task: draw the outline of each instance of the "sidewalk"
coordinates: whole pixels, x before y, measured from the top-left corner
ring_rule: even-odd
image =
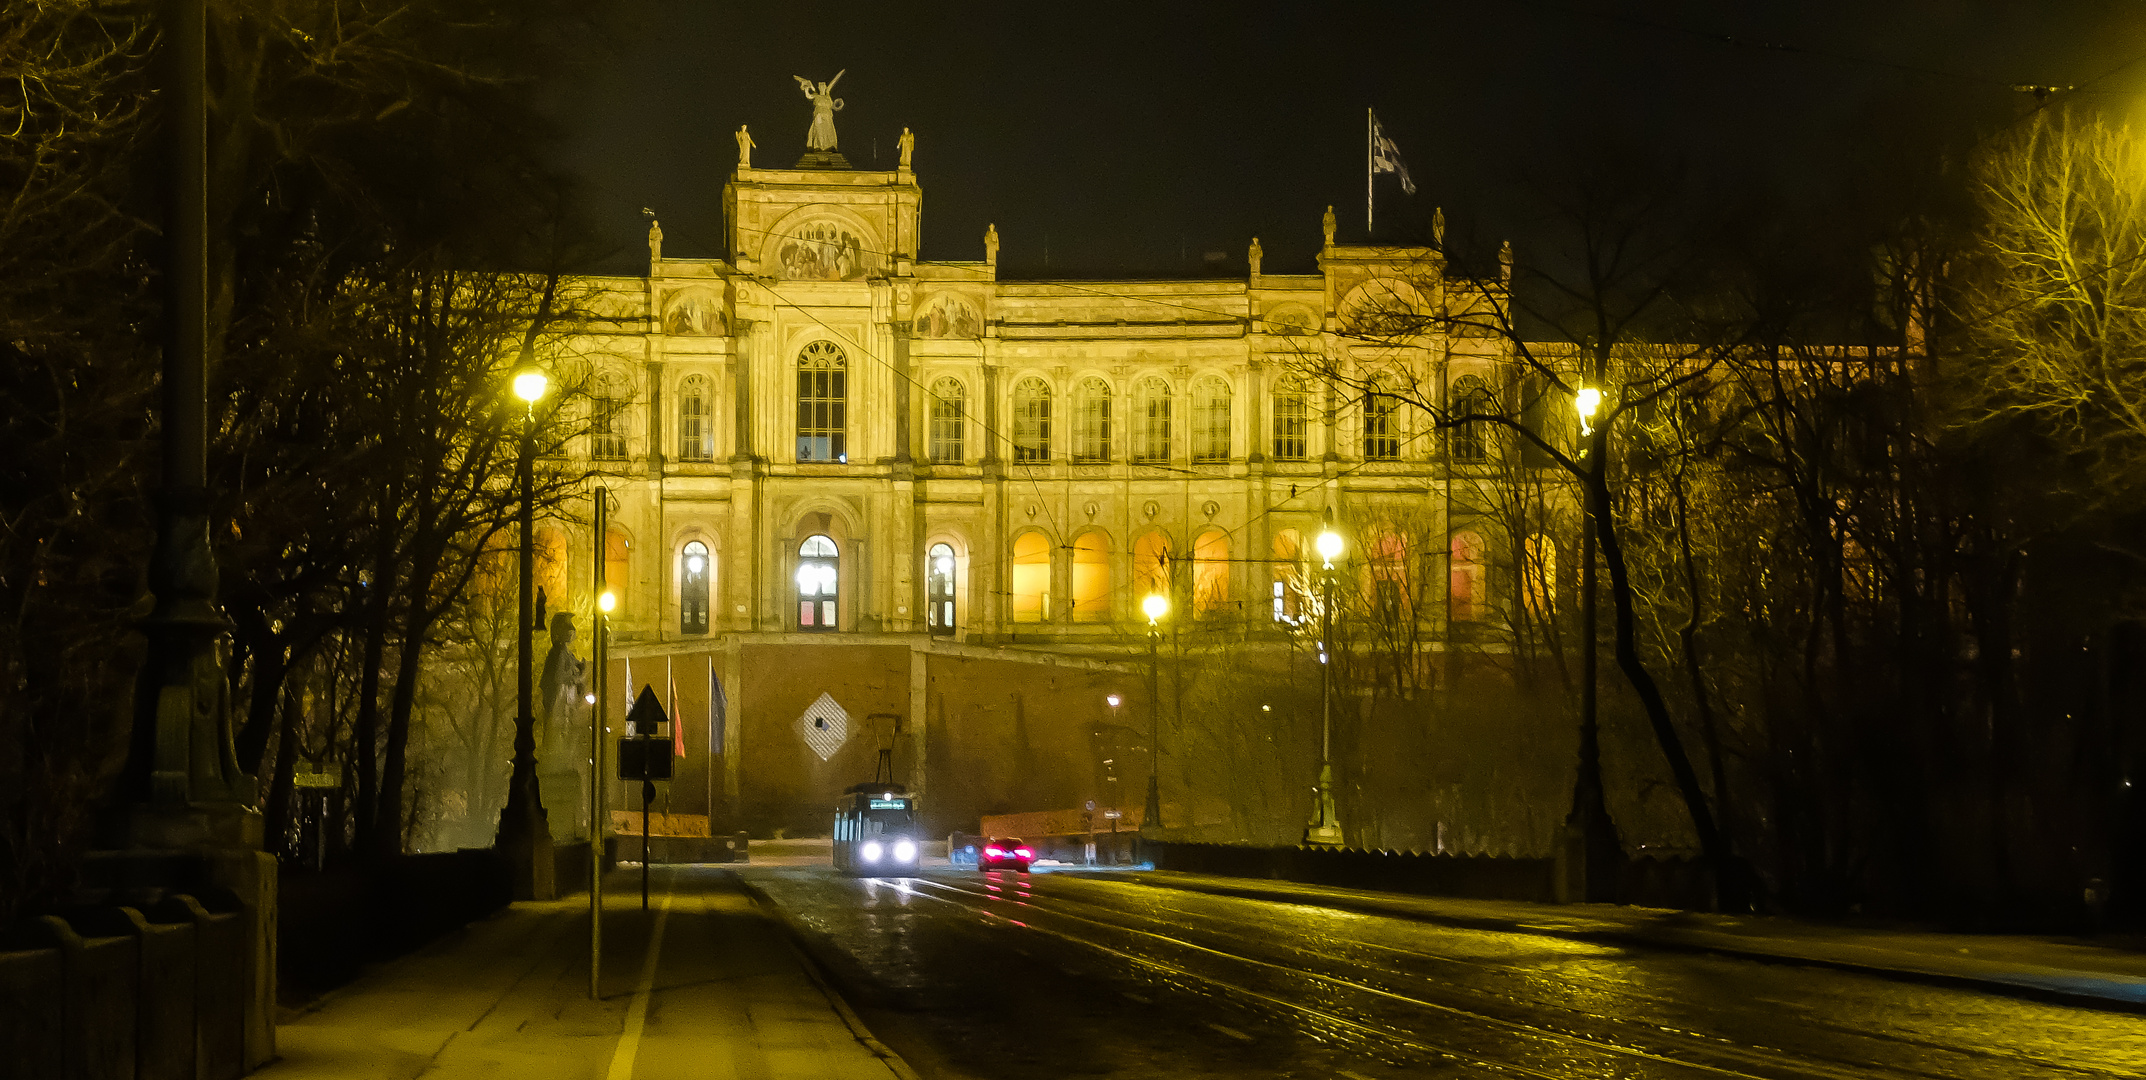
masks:
[[[1606,905],[1557,905],[1417,896],[1169,871],[1149,871],[1111,876],[1152,886],[1322,907],[1417,920],[1470,929],[1545,934],[1611,945],[1711,952],[1757,960],[1809,964],[1893,978],[2113,1011],[2146,1013],[2146,954],[2059,938],[1857,929],[1771,917],[1744,917]]]
[[[279,1060],[254,1075],[267,1080],[457,1080],[508,1077],[518,1080],[625,1080],[684,1077],[820,1080],[913,1080],[915,1074],[876,1041],[809,968],[780,923],[756,905],[734,876],[714,867],[657,867],[649,913],[639,910],[638,871],[618,871],[607,880],[602,999],[589,999],[587,894],[553,902],[523,903],[411,956],[381,966],[309,1007],[279,1018]]]

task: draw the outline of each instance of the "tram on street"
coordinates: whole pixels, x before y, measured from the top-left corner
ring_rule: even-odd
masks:
[[[918,872],[921,853],[915,811],[915,800],[905,787],[881,781],[852,785],[840,798],[835,807],[832,851],[834,868],[857,876],[910,875]]]

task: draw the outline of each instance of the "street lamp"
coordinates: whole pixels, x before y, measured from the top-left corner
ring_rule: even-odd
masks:
[[[1322,720],[1321,764],[1318,779],[1313,816],[1305,831],[1305,843],[1338,846],[1345,843],[1333,795],[1333,777],[1331,751],[1331,674],[1332,586],[1336,559],[1343,555],[1344,539],[1332,529],[1330,513],[1314,545],[1322,561],[1320,573],[1321,603],[1321,634],[1319,643],[1321,672]]]
[[[1567,874],[1561,890],[1566,897],[1592,901],[1608,899],[1610,876],[1622,855],[1613,820],[1607,810],[1599,753],[1597,673],[1597,627],[1595,577],[1596,545],[1595,480],[1604,464],[1592,445],[1581,447],[1580,458],[1587,463],[1589,475],[1582,477],[1583,493],[1582,544],[1580,572],[1580,722],[1578,760],[1572,804],[1564,829]],[[1573,396],[1583,436],[1598,444],[1605,441],[1591,424],[1602,402],[1601,390],[1582,384]]]
[[[536,425],[535,406],[549,387],[545,374],[533,366],[524,366],[512,376],[511,389],[526,404],[516,468],[520,502],[519,526],[516,683],[517,710],[509,796],[499,823],[497,846],[506,853],[513,871],[513,890],[515,899],[552,899],[556,891],[551,838],[540,798],[536,770],[531,659],[533,648],[533,465]]]
[[[1163,825],[1159,789],[1159,730],[1158,649],[1160,634],[1159,621],[1169,612],[1169,598],[1163,593],[1152,593],[1143,598],[1142,609],[1148,620],[1148,637],[1150,657],[1149,698],[1151,727],[1150,740],[1150,764],[1142,828],[1159,828]]]
[[[598,591],[592,657],[594,669],[593,688],[587,699],[591,705],[590,798],[590,949],[589,992],[592,1000],[600,999],[602,904],[602,877],[608,809],[604,795],[604,753],[608,699],[606,674],[608,663],[608,619],[616,604],[616,595],[605,587],[605,570],[601,552],[607,517],[607,492],[601,486],[594,491],[597,506],[594,518],[598,549],[594,570],[594,583]]]

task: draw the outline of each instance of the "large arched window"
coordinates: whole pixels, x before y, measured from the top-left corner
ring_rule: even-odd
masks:
[[[561,529],[540,526],[533,537],[533,581],[536,590],[542,593],[549,608],[556,611],[564,608],[568,601],[568,538]],[[518,589],[511,572],[515,564],[510,560],[509,589]],[[509,592],[510,599],[516,593]]]
[[[1112,435],[1111,427],[1112,392],[1108,382],[1098,377],[1090,377],[1082,380],[1077,389],[1074,455],[1076,461],[1100,462],[1110,460]]]
[[[1015,623],[1035,623],[1047,621],[1049,615],[1051,564],[1049,540],[1043,533],[1031,531],[1018,537],[1013,544],[1011,575],[1012,618]]]
[[[955,628],[955,555],[950,545],[940,543],[932,546],[927,553],[926,581],[927,587],[927,623],[930,634],[941,636],[953,635]]]
[[[606,460],[626,458],[625,417],[626,400],[622,383],[615,376],[604,375],[596,381],[592,395],[590,417],[591,457]]]
[[[1300,535],[1295,529],[1283,529],[1275,534],[1272,551],[1270,595],[1274,622],[1293,624],[1304,615],[1304,582]]]
[[[839,554],[836,544],[825,535],[814,535],[805,539],[800,546],[795,578],[797,589],[799,629],[809,631],[834,631],[838,626],[839,570]]]
[[[964,384],[950,376],[937,379],[931,390],[929,441],[929,459],[936,463],[958,464],[965,459],[964,417],[966,393]]]
[[[1151,531],[1139,537],[1133,546],[1133,563],[1134,585],[1139,597],[1158,593],[1171,596],[1170,579],[1170,542],[1167,534],[1159,531]]]
[[[1307,454],[1307,397],[1302,385],[1290,378],[1278,384],[1273,396],[1273,454],[1276,459],[1286,461],[1303,461]]]
[[[1484,617],[1488,605],[1487,580],[1483,544],[1480,536],[1472,532],[1462,532],[1452,535],[1450,549],[1449,614],[1452,621],[1477,621]]]
[[[1074,622],[1104,622],[1109,620],[1111,603],[1110,572],[1111,545],[1108,535],[1098,530],[1091,530],[1076,538],[1073,546],[1071,571],[1072,617]]]
[[[629,596],[631,592],[631,543],[626,534],[618,529],[612,529],[607,532],[604,545],[605,575],[606,589],[614,594],[616,601],[615,615],[622,613],[627,609]]]
[[[1027,377],[1016,383],[1013,396],[1013,459],[1018,462],[1039,462],[1049,460],[1051,435],[1051,390],[1041,378]]]
[[[846,355],[832,341],[818,340],[806,346],[799,354],[797,380],[797,461],[802,462],[846,462]]]
[[[1140,428],[1137,434],[1136,460],[1147,462],[1165,462],[1171,456],[1171,426],[1172,392],[1167,382],[1159,377],[1151,377],[1141,381],[1138,390],[1138,420]]]
[[[1217,527],[1202,533],[1195,541],[1193,548],[1193,611],[1195,618],[1205,618],[1225,610],[1230,603],[1229,571],[1230,545],[1228,533]]]
[[[1200,379],[1193,388],[1193,460],[1197,462],[1221,462],[1231,457],[1231,391],[1229,385],[1219,377],[1210,375]]]
[[[1391,383],[1382,378],[1373,382],[1366,390],[1362,408],[1364,444],[1364,457],[1368,460],[1395,460],[1399,458],[1401,441],[1399,419],[1399,399],[1391,395]]]
[[[712,567],[709,551],[705,544],[697,540],[686,543],[681,553],[680,578],[680,633],[685,634],[706,634],[709,630],[709,615],[710,579]]]
[[[686,461],[707,461],[713,458],[714,437],[711,408],[711,399],[708,380],[701,375],[693,375],[682,381],[679,394],[680,459]]]
[[[1496,410],[1495,400],[1481,378],[1470,375],[1456,380],[1452,386],[1450,412],[1452,419],[1459,421],[1464,417],[1492,415]],[[1487,456],[1486,434],[1488,421],[1477,420],[1459,422],[1449,429],[1451,456],[1456,462],[1482,462]]]

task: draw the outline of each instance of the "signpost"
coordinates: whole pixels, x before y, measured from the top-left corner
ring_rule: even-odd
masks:
[[[672,779],[672,741],[659,733],[660,726],[670,722],[652,688],[645,684],[626,717],[628,733],[619,739],[618,764],[620,780],[641,780],[643,829],[642,876],[642,900],[644,912],[649,907],[649,809],[655,793],[655,781]]]

